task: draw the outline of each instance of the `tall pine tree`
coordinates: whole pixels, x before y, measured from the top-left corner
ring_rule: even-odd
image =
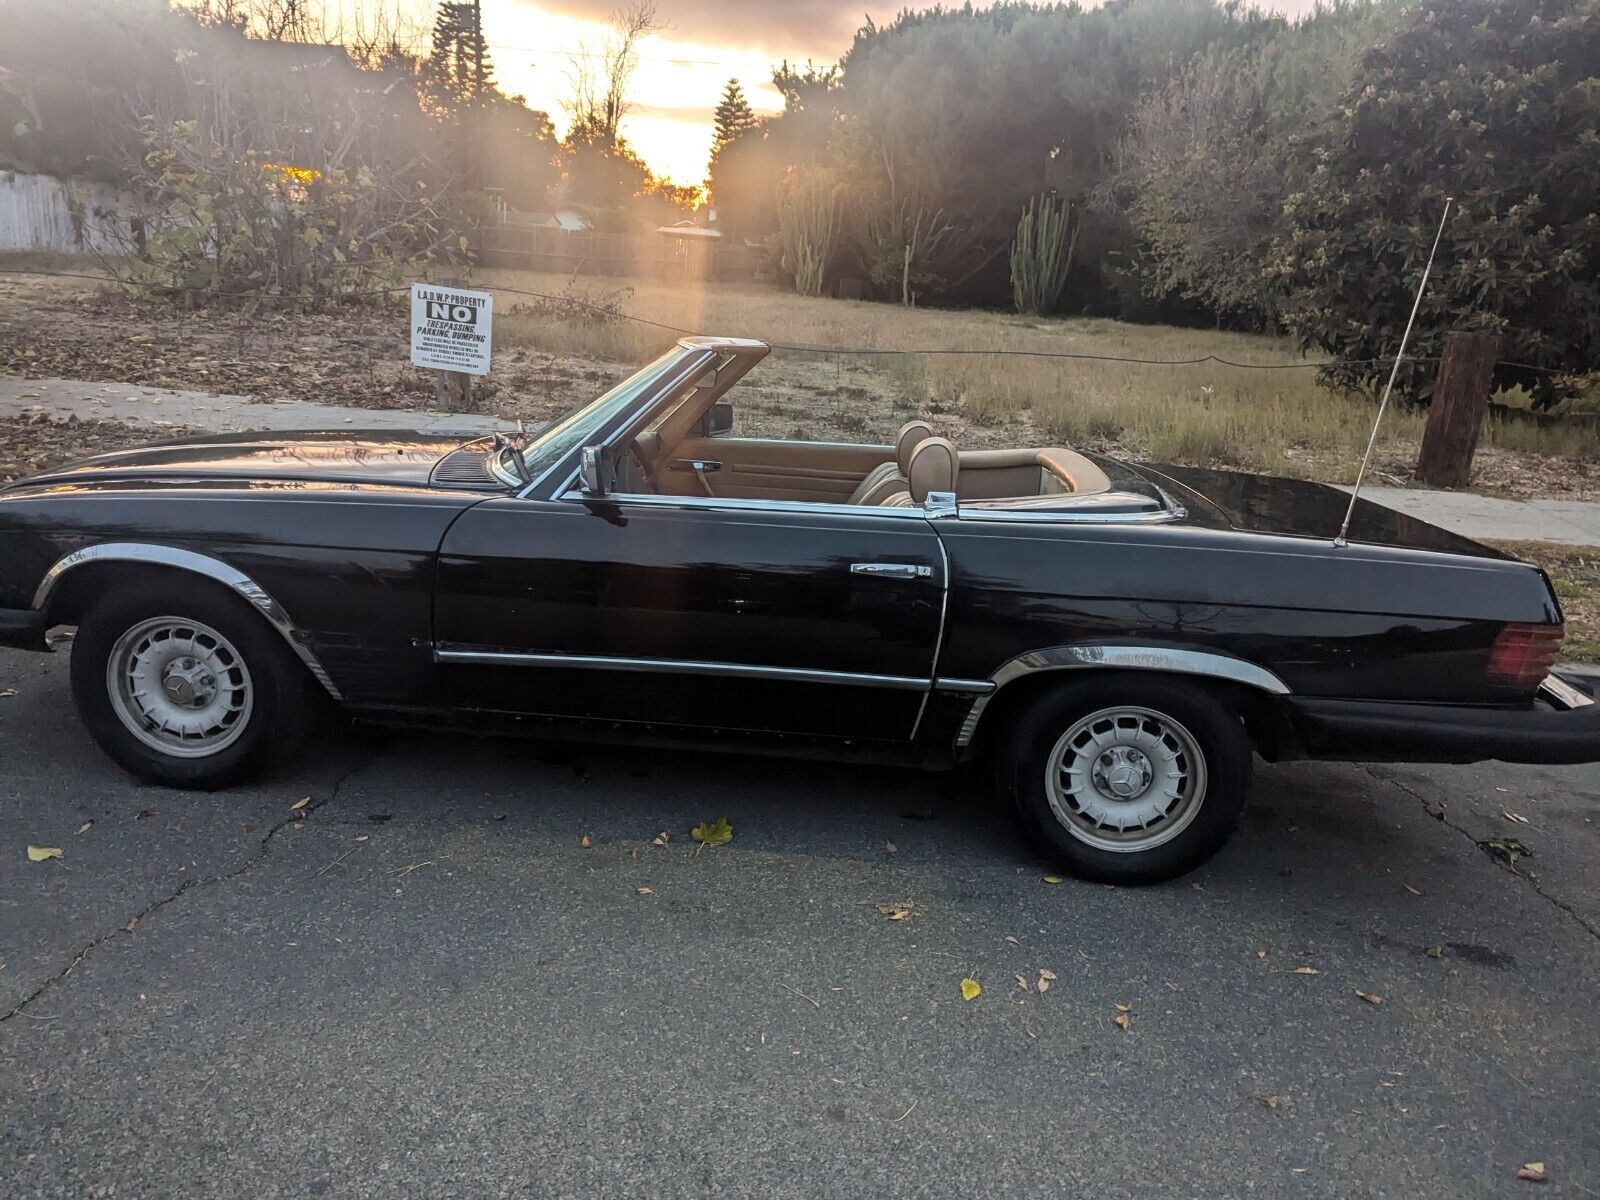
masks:
[[[714,133],[711,156],[711,160],[714,164],[717,156],[734,140],[757,125],[757,116],[745,97],[742,87],[737,78],[729,78],[714,113]]]
[[[423,68],[429,98],[438,110],[455,120],[463,110],[489,98],[493,90],[493,70],[486,41],[479,26],[475,5],[469,1],[445,0],[439,7],[433,28],[430,52]]]

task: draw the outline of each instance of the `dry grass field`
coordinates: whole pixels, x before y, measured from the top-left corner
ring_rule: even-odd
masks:
[[[699,332],[752,337],[789,344],[870,348],[881,351],[1037,351],[1167,360],[1218,358],[1241,364],[1302,364],[1293,369],[1261,370],[1209,361],[1172,366],[1064,359],[935,354],[835,355],[778,350],[764,372],[790,376],[801,363],[824,391],[843,388],[860,434],[884,438],[913,410],[944,418],[952,434],[986,444],[1022,437],[1164,461],[1230,466],[1334,482],[1351,481],[1371,427],[1373,401],[1332,391],[1316,383],[1315,358],[1303,357],[1283,338],[1089,319],[1035,319],[994,312],[909,309],[885,304],[799,297],[769,286],[722,284],[690,288],[658,281],[604,281],[513,271],[480,273],[480,283],[573,297],[637,318]],[[1593,492],[1600,431],[1492,418],[1484,434],[1475,483],[1483,490],[1520,495],[1568,495]],[[597,321],[574,306],[553,306],[506,292],[496,316],[496,342],[531,346],[553,354],[636,362],[666,346],[673,333],[627,320]],[[1387,419],[1376,465],[1388,482],[1407,482],[1423,427],[1424,414],[1393,409]]]

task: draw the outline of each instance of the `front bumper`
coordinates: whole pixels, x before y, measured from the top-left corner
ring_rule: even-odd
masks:
[[[1541,686],[1535,705],[1521,709],[1283,697],[1290,721],[1307,757],[1330,760],[1435,763],[1467,763],[1490,759],[1524,764],[1574,764],[1600,761],[1600,707],[1587,692],[1554,675]]]
[[[32,650],[49,650],[45,635],[48,627],[45,614],[31,609],[10,609],[0,608],[0,646]]]

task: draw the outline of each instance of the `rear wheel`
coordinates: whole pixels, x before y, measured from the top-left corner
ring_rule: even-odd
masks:
[[[1026,710],[999,757],[999,781],[1030,841],[1049,858],[1077,877],[1108,883],[1139,884],[1160,882],[1182,874],[1210,858],[1232,834],[1247,798],[1252,772],[1252,748],[1239,716],[1227,704],[1194,684],[1162,678],[1102,676],[1053,691]]]
[[[320,699],[309,674],[272,629],[241,600],[208,582],[187,585],[141,585],[106,595],[82,616],[72,652],[71,671],[74,699],[83,722],[109,756],[139,778],[168,786],[205,789],[221,787],[250,775],[297,743],[310,725]]]

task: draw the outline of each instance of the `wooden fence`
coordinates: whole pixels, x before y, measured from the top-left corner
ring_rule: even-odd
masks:
[[[723,244],[722,239],[661,234],[608,234],[591,230],[571,231],[548,227],[521,227],[506,225],[481,228],[476,235],[476,250],[487,265],[571,274],[729,280],[752,280],[762,265],[762,251],[739,243]]]

